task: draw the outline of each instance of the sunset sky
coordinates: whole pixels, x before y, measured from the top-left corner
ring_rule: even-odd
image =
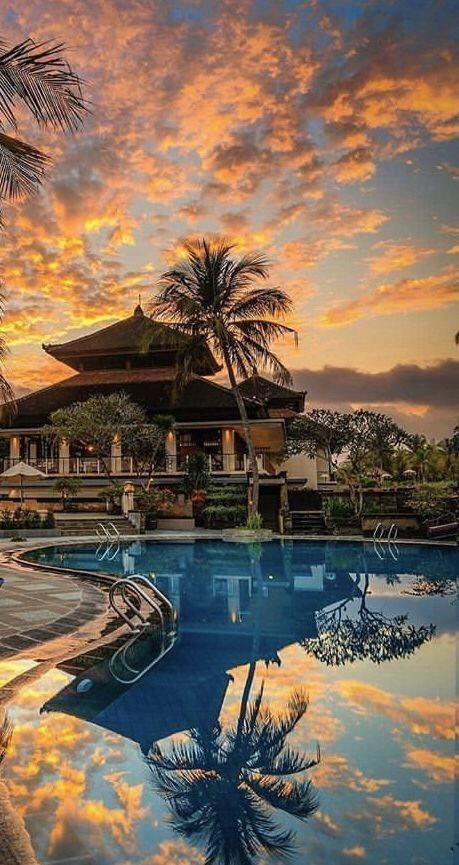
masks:
[[[292,321],[301,335],[298,350],[287,341],[277,348],[293,372],[296,385],[308,390],[311,405],[341,408],[367,405],[392,414],[410,429],[437,436],[450,433],[455,421],[457,354],[453,337],[459,325],[452,306],[457,290],[457,162],[454,139],[459,109],[453,2],[284,0],[34,0],[18,3],[1,0],[3,38],[10,43],[51,39],[64,42],[73,68],[84,78],[93,113],[77,136],[65,137],[37,130],[28,119],[21,120],[20,135],[54,155],[45,186],[34,198],[5,210],[7,229],[2,235],[2,275],[7,302],[3,328],[12,351],[7,372],[19,390],[41,387],[68,374],[66,368],[42,353],[41,342],[68,340],[131,313],[140,295],[146,307],[159,273],[174,258],[181,238],[218,231],[247,249],[264,250],[272,262],[272,282],[286,288],[295,300]]]

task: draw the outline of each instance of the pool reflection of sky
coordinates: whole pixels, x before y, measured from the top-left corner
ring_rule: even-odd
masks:
[[[371,863],[377,865],[396,862],[417,865],[452,862],[453,829],[454,667],[454,630],[455,608],[451,597],[415,597],[403,593],[413,579],[407,575],[389,593],[380,590],[381,576],[370,578],[371,604],[392,616],[402,608],[415,623],[436,624],[435,613],[440,610],[442,627],[407,657],[376,665],[367,659],[337,667],[324,665],[295,641],[279,649],[280,664],[257,661],[252,699],[264,680],[263,702],[275,712],[282,712],[293,688],[304,687],[310,699],[308,710],[291,734],[289,745],[312,756],[319,741],[322,754],[321,764],[307,772],[319,796],[319,810],[306,824],[276,811],[277,822],[296,833],[294,863]],[[115,733],[61,712],[38,715],[40,708],[73,680],[64,671],[53,669],[15,695],[6,709],[15,729],[4,766],[4,777],[11,802],[30,834],[38,863],[74,857],[71,861],[106,865],[196,865],[205,860],[199,847],[180,838],[166,820],[167,809],[161,797],[152,788],[152,776],[137,745]],[[245,663],[233,668],[219,719],[224,729],[237,720],[249,666]],[[8,692],[3,687],[32,663],[8,661],[0,664],[0,720]],[[186,740],[182,732],[174,740]],[[257,862],[272,861],[262,856]]]

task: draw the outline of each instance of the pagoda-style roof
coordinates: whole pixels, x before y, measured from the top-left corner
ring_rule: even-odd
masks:
[[[122,391],[128,394],[133,401],[143,406],[149,418],[159,413],[172,413],[178,422],[188,421],[239,420],[239,413],[236,402],[231,390],[195,374],[177,396],[174,391],[174,376],[166,369],[132,369],[128,370],[103,370],[79,373],[50,386],[25,396],[16,401],[17,410],[12,422],[16,429],[40,427],[49,422],[50,414],[56,410],[98,395],[106,395]],[[249,418],[260,419],[268,417],[266,409],[258,399],[245,398]]]
[[[153,367],[174,368],[177,350],[183,348],[187,341],[186,337],[162,323],[156,321],[144,314],[142,307],[138,305],[131,316],[88,335],[64,343],[54,344],[43,344],[43,348],[48,354],[77,371],[103,369],[121,369]],[[201,375],[214,375],[220,368],[207,346],[196,365],[195,372]]]
[[[290,417],[304,410],[306,392],[295,390],[278,384],[255,373],[250,377],[243,381],[239,385],[239,389],[245,399],[250,398],[258,400],[266,406],[270,416],[277,417]]]

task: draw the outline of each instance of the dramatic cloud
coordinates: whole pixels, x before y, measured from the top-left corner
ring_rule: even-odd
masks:
[[[179,0],[174,4],[153,0],[34,0],[10,6],[2,34],[12,44],[31,36],[38,41],[52,39],[66,43],[71,64],[86,80],[93,111],[81,133],[68,138],[23,125],[24,134],[54,157],[45,186],[35,198],[8,210],[8,232],[3,235],[2,278],[7,301],[4,329],[12,354],[7,374],[23,388],[59,378],[63,371],[41,356],[40,343],[73,337],[132,311],[140,293],[146,301],[179,238],[222,231],[243,248],[263,248],[275,263],[272,278],[292,293],[299,318],[334,326],[342,357],[353,350],[336,326],[381,314],[381,335],[390,335],[391,316],[423,310],[444,310],[444,328],[455,285],[443,227],[452,226],[454,218],[448,188],[457,172],[448,142],[454,132],[458,91],[453,60],[452,15],[442,8],[433,17],[426,3],[419,4],[413,17],[411,2],[354,4],[349,15],[345,4],[305,3],[295,0],[261,3],[256,0]],[[406,342],[421,364],[443,355],[443,333],[435,333],[419,355],[414,317],[407,316]],[[375,287],[371,279],[394,272],[393,282]],[[366,268],[370,275],[365,293],[355,296]],[[364,347],[361,365],[374,368],[371,353]],[[329,344],[319,348],[319,365],[329,357]],[[292,357],[283,343],[278,349],[288,363]],[[421,211],[433,234],[427,237]],[[392,363],[402,356],[394,346]],[[420,172],[413,187],[412,171]]]
[[[366,406],[394,415],[403,423],[411,416],[424,418],[429,413],[440,420],[440,427],[431,433],[442,435],[451,431],[452,423],[449,419],[457,410],[457,385],[459,370],[459,361],[446,360],[430,366],[422,367],[415,364],[401,364],[384,372],[370,373],[347,367],[326,366],[319,370],[305,369],[294,371],[295,386],[308,391],[308,398],[312,406],[328,405],[339,410],[348,410],[354,407]]]
[[[364,316],[384,315],[437,309],[450,304],[458,300],[459,292],[459,273],[449,268],[442,273],[427,277],[402,279],[394,283],[383,284],[376,288],[352,300],[329,307],[322,316],[322,326],[331,327],[346,325]]]

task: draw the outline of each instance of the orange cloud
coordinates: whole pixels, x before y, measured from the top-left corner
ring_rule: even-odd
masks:
[[[337,685],[339,692],[345,701],[361,714],[367,715],[374,714],[381,715],[391,718],[398,727],[406,726],[411,732],[420,735],[428,735],[445,740],[453,740],[455,733],[454,726],[455,708],[453,703],[421,697],[398,697],[382,689],[367,683],[354,680],[344,680]]]
[[[456,763],[457,761],[455,757],[425,748],[409,748],[406,752],[406,757],[408,761],[407,766],[412,767],[422,772],[431,780],[435,783],[440,784],[446,783],[450,785],[454,783]]]
[[[437,309],[452,303],[457,300],[458,292],[458,281],[457,274],[449,269],[439,274],[427,277],[402,279],[394,283],[383,284],[353,300],[330,307],[325,312],[320,319],[323,327],[332,327],[345,325],[366,316],[383,315]]]
[[[378,274],[390,272],[414,265],[433,255],[436,250],[429,248],[423,248],[411,243],[382,242],[377,244],[372,248],[381,252],[368,257],[366,260],[370,267],[371,272]]]

